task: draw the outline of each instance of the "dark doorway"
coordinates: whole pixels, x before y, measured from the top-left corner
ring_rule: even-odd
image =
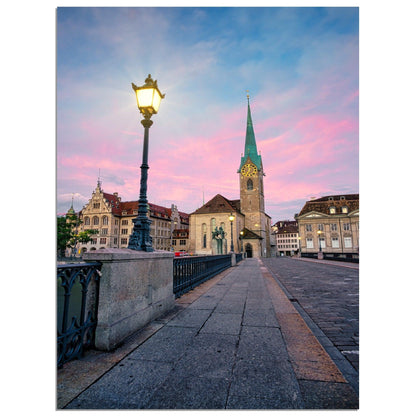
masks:
[[[253,250],[251,244],[247,243],[249,244],[246,244],[246,250],[245,250],[247,254],[247,258],[252,258],[253,256]]]

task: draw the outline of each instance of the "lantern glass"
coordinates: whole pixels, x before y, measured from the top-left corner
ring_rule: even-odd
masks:
[[[231,222],[234,221],[235,217],[233,214],[230,214],[229,217],[229,219]]]
[[[158,111],[160,104],[162,98],[158,90],[154,88],[141,88],[136,90],[137,103],[139,108],[141,112],[149,112],[150,114],[154,114]]]

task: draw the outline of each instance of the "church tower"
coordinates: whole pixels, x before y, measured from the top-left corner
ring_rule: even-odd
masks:
[[[244,153],[241,159],[240,165],[238,170],[240,182],[240,209],[245,217],[245,227],[242,234],[243,243],[246,247],[245,251],[253,250],[253,256],[257,257],[268,256],[270,252],[270,218],[265,212],[263,177],[265,177],[261,155],[258,154],[252,119],[249,98],[247,94],[248,103],[246,132]]]
[[[260,225],[260,214],[265,212],[263,180],[264,173],[261,155],[258,154],[252,120],[249,100],[249,96],[247,95],[248,100],[247,121],[245,143],[244,154],[241,158],[240,166],[237,172],[240,174],[240,192],[241,210],[246,216],[245,224],[247,228],[254,231]]]

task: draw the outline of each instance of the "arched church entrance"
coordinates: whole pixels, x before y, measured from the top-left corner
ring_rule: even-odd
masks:
[[[245,250],[247,254],[247,258],[252,258],[253,256],[253,249],[250,243],[247,243],[245,247]]]

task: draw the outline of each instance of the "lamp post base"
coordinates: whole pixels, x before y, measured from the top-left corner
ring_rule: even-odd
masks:
[[[150,235],[150,225],[152,221],[146,217],[147,218],[137,218],[133,219],[134,226],[132,234],[130,237],[129,242],[128,249],[136,250],[138,251],[153,252],[154,250],[152,246],[152,238]]]

